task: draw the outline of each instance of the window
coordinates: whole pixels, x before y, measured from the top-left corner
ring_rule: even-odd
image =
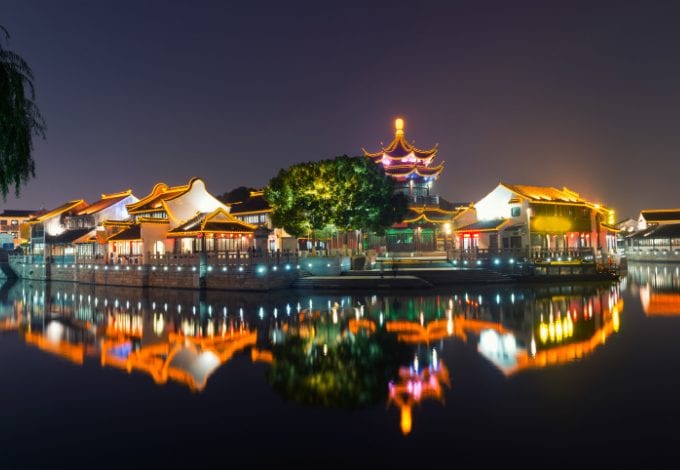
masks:
[[[11,219],[11,224],[16,226],[17,224],[18,226],[18,221],[17,219],[13,219],[12,221]]]
[[[511,216],[514,217],[519,217],[521,212],[521,208],[518,206],[511,208]]]

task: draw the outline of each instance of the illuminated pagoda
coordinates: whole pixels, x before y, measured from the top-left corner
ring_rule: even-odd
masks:
[[[395,121],[395,136],[392,142],[386,147],[382,147],[378,152],[370,153],[363,149],[365,156],[384,167],[386,173],[396,181],[398,190],[408,196],[411,202],[438,205],[438,197],[431,198],[430,191],[432,184],[438,177],[443,169],[443,163],[430,166],[438,151],[438,144],[428,150],[418,149],[406,140],[404,132],[404,120],[398,117]]]
[[[432,186],[443,170],[443,163],[432,164],[438,152],[438,144],[428,150],[419,149],[406,139],[404,131],[404,120],[398,117],[395,121],[395,136],[390,144],[373,153],[363,150],[365,156],[383,167],[386,173],[395,180],[397,192],[405,194],[409,201],[409,210],[402,223],[397,224],[387,231],[385,239],[381,237],[369,236],[369,247],[384,246],[388,251],[411,252],[433,251],[446,249],[446,236],[451,233],[451,223],[455,215],[459,212],[458,205],[450,203],[431,193]]]

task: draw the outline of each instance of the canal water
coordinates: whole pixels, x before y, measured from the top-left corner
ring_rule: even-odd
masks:
[[[461,464],[645,463],[675,458],[680,440],[680,278],[678,265],[632,265],[620,284],[589,284],[447,288],[432,292],[363,292],[329,293],[286,291],[261,294],[125,288],[30,282],[6,283],[0,291],[0,458],[4,464],[76,466],[90,465],[296,463],[308,465],[373,462],[388,464]]]

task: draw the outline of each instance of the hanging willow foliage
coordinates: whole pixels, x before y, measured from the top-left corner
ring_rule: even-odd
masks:
[[[35,92],[33,84],[33,74],[25,60],[15,53],[6,49],[5,44],[9,38],[9,34],[5,28],[0,25],[0,191],[5,201],[11,187],[14,186],[14,192],[18,196],[21,185],[26,183],[28,179],[35,176],[35,164],[31,154],[33,149],[33,135],[45,137],[45,122],[35,102]]]

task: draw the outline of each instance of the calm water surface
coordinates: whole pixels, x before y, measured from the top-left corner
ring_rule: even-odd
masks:
[[[3,462],[23,465],[194,464],[216,461],[224,464],[297,462],[318,465],[342,462],[507,464],[600,463],[648,463],[676,457],[680,437],[680,277],[677,265],[632,265],[627,278],[617,285],[589,284],[527,287],[474,287],[444,289],[437,292],[395,294],[278,292],[270,294],[250,294],[94,287],[70,284],[18,283],[3,286],[0,295],[0,447]]]

